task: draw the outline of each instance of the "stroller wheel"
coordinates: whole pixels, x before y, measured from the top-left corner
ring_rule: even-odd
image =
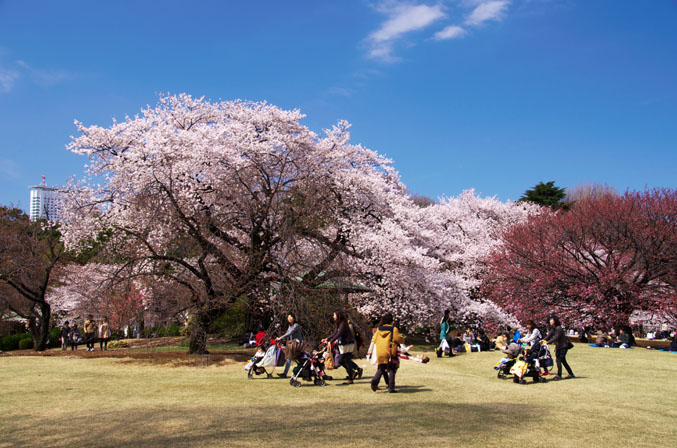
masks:
[[[521,379],[520,384],[526,384],[527,383],[526,380],[522,380]]]
[[[519,383],[520,381],[519,377],[515,376],[513,378],[513,382],[515,383]]]
[[[497,378],[502,379],[506,376],[500,371],[497,374]]]
[[[301,387],[301,382],[297,380],[297,381],[294,382],[294,387],[298,388]]]
[[[297,381],[293,378],[291,378],[289,384],[290,382],[290,385],[294,386],[296,382]]]
[[[319,379],[318,384],[320,386],[326,386],[326,381],[323,379]]]
[[[248,379],[253,379],[253,368],[251,369],[249,369],[247,375]]]

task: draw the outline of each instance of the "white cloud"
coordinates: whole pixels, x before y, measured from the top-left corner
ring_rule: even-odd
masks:
[[[465,23],[474,26],[479,25],[490,20],[500,21],[504,18],[505,12],[510,2],[509,0],[491,0],[493,1],[484,2],[475,7],[466,19]]]
[[[29,73],[33,81],[37,84],[43,87],[49,87],[74,78],[74,74],[59,70],[46,70],[34,68],[22,60],[18,60],[17,64]]]
[[[393,62],[399,59],[392,55],[396,42],[403,36],[408,33],[426,28],[436,21],[446,17],[441,4],[431,6],[427,5],[395,4],[388,3],[379,9],[388,15],[388,19],[375,31],[366,38],[370,45],[369,57],[387,62]]]
[[[329,88],[326,93],[330,95],[347,97],[352,96],[355,92],[355,90],[351,88],[345,87],[334,86],[334,87]]]
[[[468,32],[460,26],[454,25],[450,25],[439,31],[435,33],[434,38],[436,40],[445,40],[463,37]]]
[[[17,71],[13,70],[4,69],[0,68],[0,92],[4,93],[8,93],[12,91],[16,82],[19,78],[19,74]]]

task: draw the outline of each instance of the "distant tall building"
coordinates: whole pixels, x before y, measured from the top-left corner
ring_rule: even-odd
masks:
[[[41,184],[29,187],[31,189],[30,194],[30,220],[47,219],[54,222],[59,220],[57,203],[60,192],[58,188],[50,187],[46,185],[45,177],[43,174]]]

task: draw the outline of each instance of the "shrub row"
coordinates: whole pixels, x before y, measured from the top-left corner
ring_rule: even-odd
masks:
[[[0,339],[0,350],[5,351],[18,350],[20,342],[22,338],[31,338],[31,335],[28,333],[23,333],[19,334],[14,334],[5,336]]]

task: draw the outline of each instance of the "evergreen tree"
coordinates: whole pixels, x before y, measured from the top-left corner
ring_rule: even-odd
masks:
[[[556,187],[554,180],[546,183],[540,182],[534,187],[525,191],[519,202],[529,202],[549,207],[558,208],[563,205],[563,200],[566,196],[566,192],[565,188]]]

